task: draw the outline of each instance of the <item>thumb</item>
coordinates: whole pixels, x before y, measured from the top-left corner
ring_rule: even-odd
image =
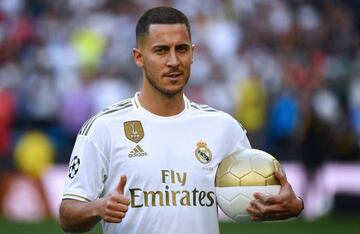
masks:
[[[124,194],[124,188],[126,184],[127,179],[126,175],[122,175],[116,189],[117,192],[121,194]]]
[[[287,180],[285,176],[282,171],[276,170],[274,173],[276,177],[279,181],[282,187],[283,186],[287,183]]]

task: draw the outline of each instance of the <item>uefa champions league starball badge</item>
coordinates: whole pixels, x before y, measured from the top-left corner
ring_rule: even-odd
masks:
[[[68,177],[71,179],[73,179],[77,173],[79,169],[80,165],[80,158],[77,156],[73,156],[75,157],[71,160],[69,168]]]

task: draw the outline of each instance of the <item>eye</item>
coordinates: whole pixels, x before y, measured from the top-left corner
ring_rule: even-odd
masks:
[[[181,53],[185,53],[189,50],[189,46],[187,45],[179,45],[181,46],[177,46],[176,49],[177,51]]]
[[[160,55],[165,53],[166,52],[166,48],[162,47],[158,47],[154,49],[154,53],[159,54]]]

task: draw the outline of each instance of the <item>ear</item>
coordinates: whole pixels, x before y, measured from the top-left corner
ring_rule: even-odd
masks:
[[[132,51],[135,63],[141,68],[142,68],[144,64],[143,59],[141,52],[138,48],[133,48]]]

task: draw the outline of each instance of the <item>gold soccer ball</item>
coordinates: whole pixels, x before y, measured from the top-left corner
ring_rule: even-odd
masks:
[[[278,160],[277,160],[271,155],[263,151],[255,149],[246,149],[234,153],[225,158],[220,164],[217,170],[215,183],[216,187],[216,196],[218,205],[225,214],[234,220],[240,222],[250,220],[250,215],[245,209],[249,207],[249,203],[253,198],[253,193],[258,192],[274,195],[278,194],[280,190],[280,183],[274,174],[275,169],[285,175]]]

